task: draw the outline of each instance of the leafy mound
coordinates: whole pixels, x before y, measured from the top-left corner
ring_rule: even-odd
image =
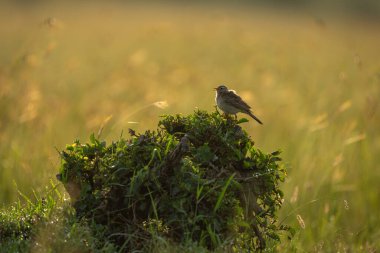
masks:
[[[91,136],[90,143],[82,144],[78,141],[68,146],[61,153],[63,161],[59,176],[72,199],[78,216],[92,221],[104,227],[105,233],[110,241],[119,247],[120,251],[129,252],[135,250],[152,251],[158,242],[167,241],[182,245],[196,245],[205,249],[241,252],[263,248],[268,240],[279,240],[278,232],[286,227],[276,225],[276,210],[281,207],[283,195],[277,184],[286,176],[284,168],[279,165],[279,151],[267,155],[254,147],[254,143],[248,135],[239,125],[247,120],[238,121],[223,117],[217,112],[210,114],[203,111],[197,111],[190,116],[163,116],[157,131],[147,131],[141,135],[130,130],[131,138],[127,140],[122,138],[108,145]]]

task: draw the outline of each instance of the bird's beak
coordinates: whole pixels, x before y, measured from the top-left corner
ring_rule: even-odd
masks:
[[[217,88],[214,88],[212,89],[217,90]]]

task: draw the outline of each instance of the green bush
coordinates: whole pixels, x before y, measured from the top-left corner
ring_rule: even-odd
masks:
[[[134,250],[153,251],[163,242],[171,243],[185,247],[191,245],[205,249],[235,252],[242,252],[264,248],[267,242],[279,241],[279,231],[289,229],[277,224],[276,211],[281,207],[283,194],[278,185],[287,176],[284,167],[279,164],[280,159],[278,151],[266,154],[255,147],[251,137],[238,125],[248,121],[222,117],[217,111],[211,114],[203,111],[198,111],[188,116],[163,116],[156,131],[147,131],[141,135],[130,130],[131,139],[122,138],[108,145],[104,141],[100,141],[92,135],[88,144],[81,144],[78,140],[60,153],[63,161],[59,177],[71,197],[78,217],[90,221],[104,229],[107,240],[117,246],[120,251],[129,252]]]
[[[21,193],[22,199],[12,206],[0,209],[0,252],[8,253],[19,252],[84,252],[97,252],[110,253],[116,251],[116,247],[107,241],[101,239],[104,234],[102,229],[84,220],[78,220],[75,215],[75,211],[63,197],[56,188],[57,186],[52,183],[51,187],[45,189],[44,193],[44,197],[40,197],[36,192],[35,197],[31,199]]]

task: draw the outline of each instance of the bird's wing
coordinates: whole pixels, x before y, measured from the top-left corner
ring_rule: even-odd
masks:
[[[229,91],[229,93],[226,97],[225,95],[227,101],[232,105],[237,108],[241,109],[245,111],[249,111],[251,107],[245,102],[244,102],[240,96],[236,94],[237,93],[233,91]]]

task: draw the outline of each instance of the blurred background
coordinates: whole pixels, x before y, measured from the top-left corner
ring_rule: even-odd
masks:
[[[32,4],[28,1],[1,2],[0,14],[0,201],[2,208],[18,200],[18,191],[33,197],[33,190],[40,193],[50,180],[54,180],[60,164],[58,151],[77,139],[86,142],[91,133],[101,133],[101,137],[109,142],[123,136],[127,138],[129,127],[139,131],[156,128],[160,114],[190,114],[197,108],[211,112],[215,110],[213,88],[222,83],[235,90],[253,107],[254,112],[264,123],[263,127],[251,121],[242,126],[249,132],[259,148],[269,153],[281,148],[288,171],[288,180],[281,186],[285,193],[284,205],[278,214],[281,223],[295,226],[297,233],[292,241],[283,240],[280,252],[376,252],[380,247],[380,167],[380,2],[375,0],[339,1],[288,1],[197,2],[113,2],[47,3],[43,1]]]

